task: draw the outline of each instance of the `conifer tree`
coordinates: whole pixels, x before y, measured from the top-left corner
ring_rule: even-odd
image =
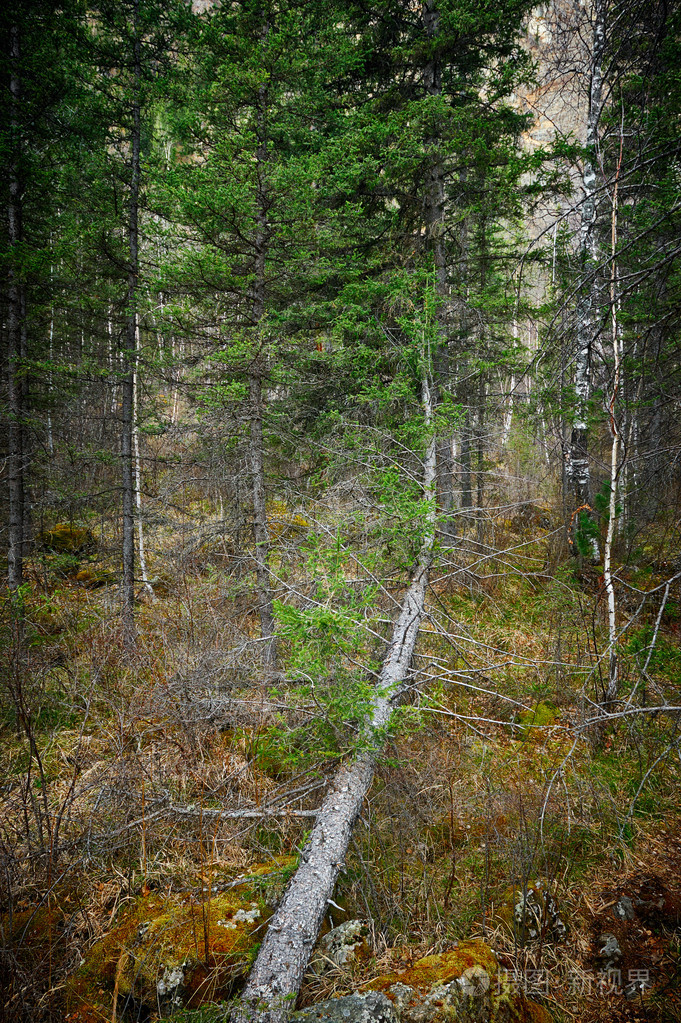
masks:
[[[48,2],[18,3],[2,12],[0,30],[6,59],[3,68],[3,101],[0,126],[6,232],[3,236],[2,261],[7,288],[3,296],[6,346],[8,501],[8,579],[10,590],[16,594],[23,581],[23,566],[32,538],[32,496],[36,456],[42,437],[41,414],[48,400],[42,370],[49,360],[45,310],[54,305],[58,288],[52,272],[56,251],[63,247],[58,228],[65,200],[64,170],[75,149],[79,130],[74,118],[74,102],[78,92],[78,47],[82,40],[78,6],[70,3],[59,8]]]
[[[135,391],[139,349],[141,309],[143,304],[142,287],[150,260],[145,258],[145,225],[152,223],[144,217],[157,102],[179,69],[178,56],[191,15],[183,4],[160,4],[153,0],[131,0],[122,4],[103,1],[92,10],[91,59],[98,75],[99,118],[108,125],[108,145],[101,155],[100,172],[111,178],[114,205],[103,211],[106,228],[102,234],[104,262],[101,269],[117,291],[113,321],[117,332],[121,400],[119,426],[122,531],[122,578],[121,585],[124,648],[131,653],[137,644],[134,616],[136,572],[135,517],[136,500],[135,425]]]

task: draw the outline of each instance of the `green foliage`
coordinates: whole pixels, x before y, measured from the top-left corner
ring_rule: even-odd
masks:
[[[574,533],[574,540],[579,554],[584,558],[589,560],[593,557],[594,549],[594,543],[599,544],[601,535],[599,524],[589,511],[585,510],[581,510],[577,516],[577,527]]]
[[[602,485],[594,499],[595,506],[598,513],[602,520],[607,524],[610,516],[610,505],[611,485],[608,479]],[[615,516],[618,517],[622,512],[622,505],[616,502],[615,511]]]
[[[673,682],[678,682],[681,677],[681,646],[658,632],[650,658],[648,670],[666,677]],[[632,631],[625,647],[625,652],[635,657],[640,669],[645,664],[653,641],[654,631],[652,623],[646,625]]]

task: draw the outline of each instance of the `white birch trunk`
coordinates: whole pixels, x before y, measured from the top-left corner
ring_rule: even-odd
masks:
[[[139,326],[136,333],[136,345],[133,380],[133,436],[134,480],[138,538],[138,550],[140,569],[143,583],[151,598],[155,597],[154,591],[148,576],[144,540],[141,494],[141,465],[139,445],[138,410],[138,371],[139,349]]]
[[[506,409],[503,420],[502,439],[502,449],[505,449],[509,441],[512,425],[514,402],[514,395],[516,384],[516,378],[514,373],[511,373],[510,382]],[[517,347],[519,334],[517,317],[515,315],[512,324],[512,334],[514,341],[514,352]]]
[[[575,507],[579,509],[589,507],[591,483],[588,450],[588,408],[591,395],[591,352],[595,335],[598,304],[598,289],[595,271],[595,265],[598,251],[596,234],[597,204],[596,154],[599,140],[599,124],[602,108],[602,62],[605,44],[605,23],[607,0],[596,0],[594,10],[590,91],[585,143],[586,149],[584,160],[582,180],[583,197],[581,207],[579,249],[584,278],[576,311],[576,349],[574,385],[575,393],[575,409],[573,417],[568,473],[574,493]],[[598,543],[595,538],[591,541],[593,559],[598,561],[600,557]]]
[[[620,432],[616,415],[616,404],[620,383],[622,356],[622,341],[618,324],[617,267],[616,258],[617,238],[618,188],[622,156],[623,132],[620,147],[620,156],[613,189],[611,223],[611,260],[610,299],[614,372],[612,389],[608,410],[612,441],[611,446],[609,515],[604,554],[604,580],[607,596],[608,620],[608,682],[605,699],[606,706],[616,700],[618,691],[617,618],[616,596],[612,571],[612,546],[615,533],[619,468]]]

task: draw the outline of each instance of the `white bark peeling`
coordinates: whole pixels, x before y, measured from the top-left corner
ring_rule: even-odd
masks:
[[[623,131],[621,132],[620,154],[613,191],[611,221],[611,267],[610,296],[614,373],[613,384],[608,409],[612,440],[611,449],[609,516],[604,555],[604,580],[607,594],[609,645],[609,670],[606,694],[606,706],[617,698],[618,688],[617,627],[617,613],[616,596],[611,564],[617,507],[620,441],[621,433],[616,414],[616,405],[620,383],[623,351],[618,315],[617,272],[617,226],[619,177],[622,160]]]
[[[578,507],[588,503],[590,486],[590,469],[588,455],[588,404],[591,393],[590,368],[592,347],[596,331],[596,315],[598,304],[598,289],[595,273],[595,262],[599,253],[595,228],[597,216],[596,191],[597,187],[596,162],[599,139],[599,125],[603,102],[603,79],[602,64],[605,45],[605,25],[607,0],[596,0],[593,15],[592,59],[589,104],[585,139],[586,153],[584,159],[582,178],[583,195],[580,220],[579,241],[584,280],[576,311],[575,404],[572,426],[572,436],[567,469]],[[598,543],[594,540],[594,559],[599,560]]]
[[[379,677],[372,709],[367,721],[367,746],[350,762],[341,767],[317,815],[316,823],[301,856],[301,862],[269,924],[263,943],[249,976],[235,1020],[257,1019],[261,1023],[281,1023],[292,1009],[339,873],[343,864],[353,829],[372,781],[376,759],[384,741],[384,729],[404,692],[404,684],[410,665],[423,612],[435,530],[436,438],[430,437],[425,457],[423,490],[428,502],[426,530],[414,578],[405,596]],[[424,379],[422,389],[424,415],[428,428],[433,420],[429,380]]]

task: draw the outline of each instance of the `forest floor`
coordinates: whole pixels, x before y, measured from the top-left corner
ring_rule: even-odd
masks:
[[[117,997],[121,1019],[154,1018],[154,1012],[125,980],[122,929],[127,918],[154,930],[144,907],[189,914],[193,947],[205,949],[206,975],[217,974],[216,913],[237,912],[229,892],[247,883],[241,911],[261,914],[249,940],[228,946],[229,976],[202,988],[217,999],[235,991],[249,964],[267,908],[292,870],[330,771],[352,744],[364,692],[352,659],[375,664],[377,638],[400,594],[399,582],[371,593],[370,607],[352,595],[367,581],[351,549],[310,543],[306,515],[277,506],[273,515],[273,568],[283,586],[314,596],[329,618],[280,618],[286,671],[265,680],[259,677],[253,585],[228,542],[213,537],[185,546],[180,570],[156,576],[154,600],[140,591],[137,654],[131,659],[120,650],[116,598],[103,552],[64,566],[53,551],[36,557],[26,596],[26,636],[19,656],[5,610],[7,696],[0,735],[3,776],[1,840],[5,890],[2,909],[2,977],[8,993],[0,1020],[110,1020]],[[349,991],[470,937],[484,938],[494,949],[507,981],[547,1007],[557,1021],[681,1020],[681,819],[678,712],[660,710],[589,725],[601,697],[605,630],[602,576],[592,568],[577,576],[573,562],[560,553],[558,530],[510,519],[483,535],[474,531],[439,556],[413,671],[413,697],[392,729],[331,907],[327,929],[351,918],[367,921],[365,952],[346,966],[310,970],[299,1005]],[[678,601],[667,600],[652,656],[642,674],[659,607],[670,536],[642,538],[636,566],[620,575],[620,620],[632,622],[620,643],[621,709],[681,704],[681,618]],[[519,934],[513,915],[519,891],[534,892],[542,907],[538,935]],[[344,649],[328,654],[328,632],[340,628],[335,601],[352,608]],[[73,981],[90,968],[89,991]],[[367,621],[373,638],[356,638]],[[602,952],[611,935],[618,952]]]

